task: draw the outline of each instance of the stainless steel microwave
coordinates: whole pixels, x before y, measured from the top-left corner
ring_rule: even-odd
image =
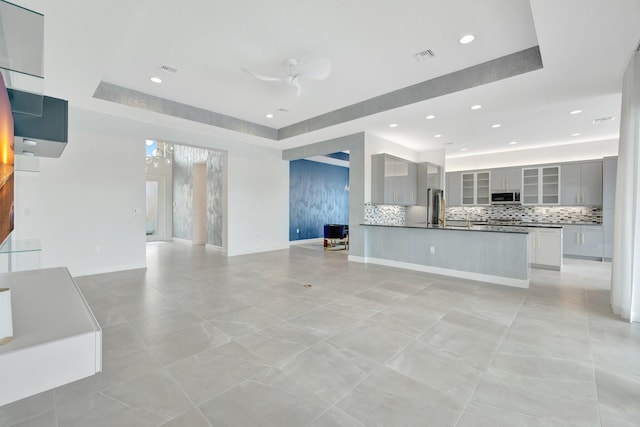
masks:
[[[491,204],[520,204],[520,192],[514,191],[510,192],[491,192]]]

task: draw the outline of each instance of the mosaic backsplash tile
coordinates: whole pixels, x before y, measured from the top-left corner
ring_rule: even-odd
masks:
[[[448,207],[446,211],[446,220],[467,220],[467,215],[469,215],[470,220],[478,222],[485,221],[499,221],[503,220],[507,221],[528,222],[553,223],[585,223],[602,224],[602,208],[586,207],[560,206],[525,206],[495,205],[493,206],[457,207]]]
[[[365,223],[369,223],[391,225],[405,225],[405,220],[406,209],[404,206],[390,205],[375,205],[367,203],[365,206],[364,219]]]

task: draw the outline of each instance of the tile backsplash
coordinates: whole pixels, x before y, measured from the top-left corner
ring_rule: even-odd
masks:
[[[446,211],[446,220],[467,220],[467,214],[472,221],[513,220],[523,222],[560,223],[585,223],[602,224],[602,208],[567,206],[526,206],[504,205],[493,205],[491,206],[457,207],[448,207]]]
[[[405,220],[406,210],[405,206],[391,205],[375,205],[367,203],[364,210],[364,219],[365,223],[392,225],[405,225]]]

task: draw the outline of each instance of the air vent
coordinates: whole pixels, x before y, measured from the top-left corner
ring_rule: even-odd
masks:
[[[609,117],[605,117],[594,119],[592,120],[592,124],[598,124],[602,122],[613,121],[615,118],[615,116],[607,116]]]
[[[431,58],[435,56],[435,52],[430,49],[427,49],[427,50],[414,54],[414,58],[419,62],[425,61],[426,59]]]
[[[160,66],[160,70],[169,74],[174,74],[178,72],[178,69],[165,64],[164,64]]]

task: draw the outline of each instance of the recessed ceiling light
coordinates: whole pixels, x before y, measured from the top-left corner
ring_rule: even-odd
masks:
[[[466,34],[468,35],[465,35],[459,39],[459,43],[463,44],[467,44],[472,42],[475,38],[475,36],[471,34]]]
[[[158,84],[162,83],[162,79],[160,79],[160,78],[156,76],[152,76],[150,79],[153,83],[157,83]]]
[[[428,120],[434,119],[435,117],[435,115],[427,115],[426,118]]]
[[[576,137],[582,135],[579,133],[575,133],[571,134],[572,137]]]
[[[518,144],[518,141],[513,141],[509,142],[510,145],[514,145]]]
[[[388,127],[394,128],[398,127],[398,124],[394,123],[392,123],[388,125],[390,126]]]
[[[478,104],[476,104],[469,107],[473,110],[477,110],[482,108],[482,105]]]
[[[443,136],[440,134],[436,134],[435,133],[434,138],[439,138]]]
[[[501,127],[501,124],[494,124],[493,123],[492,128],[497,128]]]
[[[461,148],[460,151],[466,151],[469,149],[465,148]]]
[[[582,113],[582,110],[573,110],[572,112],[571,110],[569,114],[574,115]]]
[[[265,115],[265,117],[270,119],[274,117],[274,115],[270,113],[269,113]]]

